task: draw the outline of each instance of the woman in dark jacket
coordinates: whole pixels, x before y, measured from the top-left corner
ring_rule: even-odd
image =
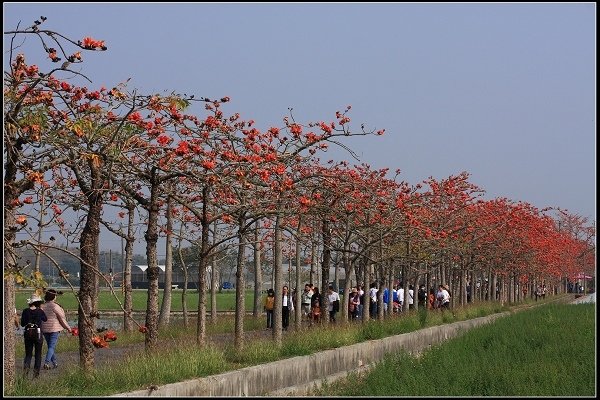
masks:
[[[33,350],[35,349],[34,374],[33,377],[35,378],[39,376],[41,366],[43,337],[41,331],[42,322],[47,320],[47,316],[40,307],[43,301],[38,295],[34,294],[31,298],[27,300],[29,307],[23,310],[21,317],[20,325],[25,327],[24,334],[25,353],[24,364],[24,375],[26,378],[29,373]]]

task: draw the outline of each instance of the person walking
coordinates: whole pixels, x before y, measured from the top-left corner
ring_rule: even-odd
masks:
[[[283,330],[287,331],[289,324],[289,318],[290,312],[294,311],[293,297],[288,293],[289,290],[287,286],[283,286],[282,293],[282,326]]]
[[[23,310],[21,315],[20,324],[24,329],[24,343],[25,347],[24,370],[24,376],[27,377],[30,370],[33,352],[35,349],[34,373],[33,377],[37,378],[40,372],[42,357],[43,338],[41,328],[43,322],[48,320],[44,311],[40,308],[43,301],[40,296],[34,293],[31,298],[27,300],[29,307]]]
[[[436,299],[435,290],[432,288],[430,288],[428,297],[428,301],[427,306],[428,310],[433,310],[435,307],[435,303]]]
[[[375,319],[377,316],[378,307],[377,300],[377,296],[378,288],[376,287],[376,283],[372,282],[374,283],[371,283],[369,292],[370,310],[369,314],[371,319]]]
[[[365,293],[362,285],[358,285],[357,289],[358,291],[359,301],[359,305],[357,306],[358,310],[357,313],[358,317],[362,319],[364,306],[364,298]]]
[[[421,284],[418,290],[418,295],[417,293],[418,299],[418,305],[421,309],[426,307],[427,299],[427,292],[425,286],[426,285]]]
[[[313,294],[311,298],[311,315],[312,317],[311,326],[313,322],[318,322],[320,321],[321,311],[321,296],[319,292],[318,286],[314,286],[313,289]]]
[[[399,312],[403,312],[404,298],[404,289],[403,284],[401,281],[397,290],[397,294],[399,303]]]
[[[311,288],[309,284],[305,284],[304,292],[303,292],[301,297],[302,315],[303,319],[307,321],[309,320],[311,311],[311,300],[313,293]]]
[[[359,313],[360,297],[357,288],[352,288],[352,290],[349,296],[348,309],[350,318],[352,321],[357,319],[359,317]]]
[[[42,322],[42,332],[47,344],[48,348],[43,367],[45,369],[53,369],[58,367],[55,351],[59,336],[64,327],[70,333],[72,328],[67,323],[64,310],[55,300],[57,295],[61,295],[64,293],[53,289],[47,289],[44,298],[45,302],[41,307],[47,317],[47,321]]]
[[[449,309],[450,303],[450,296],[447,285],[439,285],[439,289],[437,295],[437,299],[439,303],[439,307],[443,310],[445,309]]]
[[[339,306],[340,300],[339,294],[334,289],[333,285],[329,285],[328,290],[328,299],[329,301],[328,308],[330,319],[330,321],[334,323],[336,322],[335,315],[339,310]]]
[[[409,285],[408,294],[408,310],[413,310],[414,308],[414,290],[412,285]]]
[[[264,300],[264,309],[266,313],[267,321],[267,328],[265,329],[272,329],[273,327],[273,315],[275,296],[274,290],[272,288],[267,290],[267,295]]]

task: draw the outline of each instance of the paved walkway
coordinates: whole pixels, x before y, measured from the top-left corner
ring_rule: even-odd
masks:
[[[596,303],[596,293],[594,293],[587,295],[583,295],[582,297],[576,298],[573,302],[573,304],[588,303]]]
[[[104,348],[96,349],[94,355],[94,365],[97,370],[107,367],[116,360],[121,360],[130,355],[140,354],[144,352],[144,342],[131,344],[117,347],[109,343],[109,348]],[[40,379],[45,380],[58,376],[62,370],[77,368],[79,365],[79,351],[72,351],[70,352],[61,352],[56,354],[58,364],[58,368],[49,370],[42,370],[40,373]],[[224,346],[233,343],[233,333],[217,334],[207,335],[208,342],[217,346]],[[247,343],[260,338],[272,338],[272,330],[245,331],[245,339]],[[15,361],[17,375],[22,371],[23,360],[20,356]],[[42,357],[42,364],[47,350],[46,343],[44,342]],[[160,339],[164,341],[170,339]],[[283,332],[284,336],[287,333]]]

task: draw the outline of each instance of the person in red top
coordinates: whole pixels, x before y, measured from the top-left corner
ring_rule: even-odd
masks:
[[[435,293],[433,288],[432,287],[429,291],[428,298],[428,302],[427,306],[429,310],[433,310],[435,307],[435,302],[436,298]]]
[[[47,317],[47,321],[42,323],[42,331],[47,343],[48,349],[43,368],[46,369],[52,369],[58,367],[55,351],[59,336],[63,328],[70,332],[72,331],[66,320],[65,312],[59,304],[55,302],[56,295],[59,295],[63,293],[52,289],[48,289],[45,294],[44,298],[46,302],[42,305],[42,309],[45,313]],[[51,362],[53,366],[49,366]]]

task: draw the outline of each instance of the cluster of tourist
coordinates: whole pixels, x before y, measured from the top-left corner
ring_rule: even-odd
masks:
[[[535,291],[535,298],[536,302],[538,299],[539,298],[545,299],[547,292],[547,290],[546,285],[538,285]]]
[[[318,286],[308,283],[304,287],[304,291],[300,294],[301,312],[302,320],[310,325],[320,322],[324,312],[328,312],[329,322],[336,323],[336,315],[340,310],[340,297],[333,285],[329,285],[325,294],[320,294]],[[377,300],[378,290],[376,283],[372,283],[367,293],[361,284],[351,288],[346,304],[351,321],[362,319],[366,300],[371,318],[376,318],[378,311],[378,304]],[[427,291],[425,285],[421,285],[416,293],[418,306],[431,310],[436,309],[448,309],[450,305],[450,292],[447,285],[440,285],[437,289],[431,288]],[[383,294],[383,301],[384,313],[388,310],[390,291],[392,296],[392,309],[394,313],[415,309],[414,288],[410,284],[408,288],[407,304],[405,309],[405,291],[403,283],[393,287],[391,291],[385,288]],[[287,330],[289,326],[289,314],[293,312],[296,295],[295,289],[290,293],[288,286],[283,286],[282,293],[282,330]],[[264,300],[264,307],[267,317],[267,329],[273,329],[273,313],[275,302],[275,293],[273,289],[269,289]],[[325,303],[323,298],[327,295],[327,310],[322,309]]]

